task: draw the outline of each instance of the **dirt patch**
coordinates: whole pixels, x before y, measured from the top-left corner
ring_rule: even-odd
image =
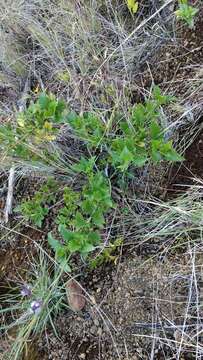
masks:
[[[190,275],[192,264],[188,255],[163,263],[151,260],[142,261],[139,257],[135,257],[131,260],[127,259],[116,269],[98,281],[95,277],[92,284],[85,284],[94,303],[86,307],[86,311],[82,313],[64,313],[56,320],[56,327],[58,334],[58,339],[51,330],[47,335],[47,339],[40,339],[39,349],[46,349],[46,354],[42,360],[64,360],[79,360],[83,359],[90,360],[108,359],[113,360],[117,359],[128,360],[149,359],[154,350],[153,359],[173,358],[176,352],[176,343],[181,334],[178,330],[185,324],[185,333],[182,348],[182,359],[193,359],[193,344],[188,342],[189,336],[193,336],[196,330],[195,325],[196,310],[195,303],[196,296]],[[188,295],[192,287],[193,297],[188,301]],[[184,313],[189,305],[187,315]]]
[[[43,234],[39,231],[28,227],[24,229],[24,234],[13,231],[12,230],[10,234],[9,231],[4,235],[9,243],[0,249],[0,282],[4,282],[5,279],[14,280],[14,281],[20,276],[25,276],[28,268],[28,265],[32,256],[35,256],[37,249],[35,242],[43,238]]]
[[[183,192],[191,185],[195,183],[194,178],[200,179],[201,182],[203,179],[203,165],[202,167],[203,161],[203,132],[201,132],[195,139],[192,143],[186,150],[184,155],[185,161],[178,165],[173,166],[169,178],[168,193],[170,197],[170,193],[171,194]]]
[[[164,45],[158,53],[149,61],[150,69],[144,69],[142,76],[144,80],[144,85],[147,86],[148,82],[146,74],[149,73],[149,81],[151,82],[153,77],[155,83],[168,84],[169,88],[173,86],[173,90],[177,90],[181,95],[187,86],[187,80],[193,75],[196,70],[195,66],[197,65],[201,66],[203,57],[203,7],[200,7],[199,14],[196,20],[195,29],[191,30],[180,22],[176,32],[176,38],[171,38],[166,45]]]

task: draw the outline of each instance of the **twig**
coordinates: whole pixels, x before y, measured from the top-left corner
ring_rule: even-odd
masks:
[[[8,189],[6,203],[4,212],[5,222],[6,223],[8,222],[9,216],[12,212],[13,195],[13,191],[15,178],[15,168],[13,167],[11,167],[9,173],[8,185]]]
[[[10,168],[8,182],[8,187],[6,203],[4,211],[4,215],[5,223],[8,223],[9,217],[9,216],[12,212],[13,195],[13,191],[15,179],[15,167],[13,166]],[[20,112],[24,111],[24,110],[26,106],[26,101],[27,95],[29,91],[30,85],[30,71],[26,80],[25,84],[21,98],[18,102],[18,107]]]

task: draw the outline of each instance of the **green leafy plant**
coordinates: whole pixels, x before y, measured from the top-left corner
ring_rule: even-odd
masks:
[[[73,218],[77,210],[80,196],[76,191],[74,191],[69,187],[65,187],[64,190],[63,195],[63,199],[64,205],[59,211],[56,218],[56,223],[59,224],[66,226],[70,226],[69,225],[73,220]]]
[[[117,250],[121,247],[123,243],[123,239],[117,239],[113,242],[111,242],[103,249],[101,251],[95,258],[90,260],[90,267],[94,269],[101,265],[106,264],[111,262],[116,263],[118,258],[119,257],[115,254]]]
[[[29,221],[32,221],[36,226],[41,227],[44,219],[47,214],[48,214],[49,210],[48,205],[55,200],[55,196],[57,191],[57,183],[53,178],[49,178],[46,183],[41,186],[40,190],[35,193],[32,199],[23,202],[14,210],[17,212],[21,212],[25,219]]]
[[[96,151],[99,147],[101,156],[97,156],[99,167],[101,170],[101,164],[111,164],[117,171],[126,172],[130,166],[141,167],[150,162],[159,162],[163,160],[170,161],[182,161],[183,157],[179,155],[173,147],[172,141],[166,141],[164,130],[161,124],[161,107],[175,100],[172,96],[162,94],[159,86],[154,86],[151,97],[143,103],[136,104],[130,111],[128,120],[120,115],[110,121],[111,125],[104,125],[100,118],[89,114],[82,116],[78,116],[74,114],[68,116],[67,120],[78,137],[86,143],[88,148]],[[78,167],[92,166],[96,164],[96,157],[93,155],[88,164],[82,158],[80,164],[76,164],[74,168],[76,171]]]
[[[113,168],[116,173],[122,172],[131,175],[127,171],[130,166],[140,167],[150,162],[158,162],[162,160],[173,161],[179,161],[183,159],[175,150],[171,141],[166,141],[164,131],[161,125],[161,107],[174,100],[171,96],[163,95],[159,87],[155,86],[152,92],[152,96],[143,103],[136,104],[130,111],[127,119],[121,114],[112,115],[109,121],[105,122],[97,115],[89,113],[81,115],[71,112],[67,114],[64,103],[57,100],[51,95],[41,94],[36,103],[32,103],[24,114],[20,114],[17,124],[17,129],[27,137],[31,136],[37,144],[45,141],[52,141],[59,130],[58,124],[65,123],[69,125],[76,136],[85,143],[91,156],[87,158],[82,157],[80,161],[71,166],[71,170],[76,173],[81,173],[86,180],[80,191],[75,191],[67,186],[64,190],[63,197],[64,206],[59,211],[56,218],[60,240],[56,239],[49,232],[48,241],[55,253],[58,260],[66,271],[70,271],[69,260],[74,253],[78,253],[84,258],[97,247],[101,245],[101,231],[105,225],[105,216],[109,209],[114,207],[111,196],[111,183],[104,174],[104,168],[107,164]],[[26,219],[33,221],[35,225],[41,227],[43,221],[49,210],[48,204],[55,200],[56,187],[52,184],[47,182],[34,196],[31,200],[23,202],[19,209]],[[103,255],[108,257],[108,251]],[[7,134],[13,136],[12,131]]]
[[[87,176],[91,176],[93,172],[96,162],[96,157],[94,156],[92,156],[88,159],[81,157],[79,161],[75,164],[72,167],[73,170],[79,173],[83,173],[87,175]]]
[[[198,12],[198,9],[188,4],[188,0],[179,0],[179,8],[175,12],[177,19],[183,20],[191,29],[194,28],[194,18]]]
[[[161,116],[160,111],[160,106],[165,105],[174,99],[170,96],[162,95],[160,90],[157,86],[153,88],[152,99],[146,100],[144,104],[138,104],[133,107],[129,120],[129,122],[123,121],[119,122],[119,134],[113,139],[109,147],[109,155],[110,153],[109,161],[118,169],[122,171],[126,171],[130,165],[134,165],[136,167],[140,167],[151,161],[154,162],[158,162],[162,160],[173,161],[182,161],[183,157],[178,154],[173,147],[172,141],[165,141],[164,131],[158,121]]]
[[[43,159],[44,162],[48,162],[51,157],[49,153],[47,145],[55,139],[59,131],[59,124],[65,121],[64,116],[65,106],[64,102],[57,100],[53,95],[41,94],[36,102],[31,102],[28,108],[24,111],[17,114],[16,123],[4,124],[0,126],[0,147],[1,151],[15,159],[19,158],[23,160],[35,160]]]
[[[79,253],[82,257],[86,257],[91,252],[99,245],[101,241],[100,230],[104,227],[105,221],[104,215],[113,205],[109,183],[104,177],[101,172],[93,173],[88,171],[88,179],[87,184],[84,185],[80,194],[75,192],[69,188],[65,188],[64,193],[64,207],[59,212],[56,221],[59,225],[58,229],[63,242],[56,239],[49,233],[48,238],[48,242],[56,254],[56,257],[63,266],[67,263],[66,270],[70,270],[68,262],[72,254]],[[84,160],[80,163],[84,166]]]
[[[70,125],[77,136],[84,141],[91,147],[97,147],[101,141],[104,135],[105,129],[105,127],[98,116],[90,113],[85,113],[81,116],[76,114],[77,113],[71,112],[66,118],[66,120]]]
[[[33,199],[31,200],[30,200],[23,202],[17,210],[20,211],[25,218],[26,220],[31,221],[37,226],[40,227],[42,227],[42,223],[45,217],[48,213],[48,208],[44,206],[42,202],[38,200],[34,199]]]
[[[83,196],[83,200],[81,203],[81,209],[83,213],[87,214],[88,222],[92,224],[92,226],[96,226],[102,228],[104,224],[104,213],[108,211],[112,206],[113,208],[113,203],[111,198],[111,194],[109,182],[105,179],[101,172],[90,175],[88,181],[88,185],[84,186],[82,194]]]

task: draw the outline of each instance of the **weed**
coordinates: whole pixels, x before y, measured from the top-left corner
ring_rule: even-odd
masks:
[[[80,116],[73,112],[69,114],[68,115],[66,119],[74,131],[77,136],[84,141],[87,142],[90,147],[97,147],[99,144],[101,140],[104,135],[105,127],[102,123],[99,117],[93,114],[89,113],[85,113],[85,114]]]
[[[105,214],[114,206],[111,197],[111,184],[103,175],[104,167],[108,163],[112,165],[117,173],[121,172],[126,173],[130,166],[139,167],[144,166],[148,161],[157,162],[162,160],[179,161],[183,159],[174,149],[171,141],[166,141],[163,130],[159,122],[161,116],[160,107],[169,103],[174,98],[161,94],[160,88],[155,86],[152,93],[152,97],[144,102],[136,105],[130,110],[128,121],[121,115],[111,119],[107,125],[96,115],[89,113],[78,115],[72,112],[64,114],[65,105],[51,96],[41,95],[36,103],[31,105],[27,110],[28,118],[21,116],[18,120],[18,125],[28,134],[33,132],[33,126],[35,126],[35,135],[37,142],[44,141],[44,135],[47,140],[52,140],[52,136],[59,130],[52,125],[62,122],[68,123],[75,135],[86,144],[90,155],[89,159],[81,158],[79,162],[72,166],[72,171],[84,174],[87,180],[86,184],[82,188],[81,192],[76,192],[66,186],[63,194],[64,206],[60,209],[56,219],[57,226],[64,243],[54,239],[51,232],[48,237],[49,243],[54,250],[57,258],[70,271],[68,261],[73,253],[79,253],[84,258],[99,245],[101,241],[100,231],[105,225]],[[47,183],[35,195],[32,200],[22,203],[19,209],[26,218],[33,221],[35,225],[41,227],[44,218],[47,214],[50,201],[54,201],[54,196],[50,197],[51,187],[57,184]],[[53,134],[48,136],[44,134],[45,128]],[[101,156],[95,156],[99,149]],[[29,127],[24,127],[27,120]],[[115,126],[116,130],[112,131]]]
[[[80,194],[75,192],[71,189],[65,187],[64,194],[64,198],[65,206],[60,210],[56,220],[59,225],[58,228],[63,241],[63,245],[59,240],[54,239],[50,232],[48,236],[48,241],[50,245],[56,253],[56,257],[63,266],[67,264],[66,270],[71,271],[67,263],[73,253],[78,253],[83,257],[87,257],[87,255],[95,249],[95,247],[101,243],[101,238],[99,232],[104,226],[105,222],[104,216],[113,205],[109,183],[99,171],[95,174],[91,172],[88,176],[87,184],[84,185]]]
[[[47,165],[55,163],[60,159],[60,154],[56,151],[54,154],[47,145],[55,140],[60,129],[59,124],[64,123],[68,124],[76,136],[87,145],[88,151],[95,152],[99,149],[102,156],[103,163],[108,162],[114,166],[117,171],[127,171],[130,165],[140,167],[151,161],[158,162],[162,160],[175,161],[181,161],[182,157],[177,154],[170,141],[165,141],[164,131],[159,122],[161,116],[160,107],[168,103],[173,100],[170,96],[162,95],[158,86],[154,87],[151,99],[146,100],[144,104],[136,104],[129,112],[129,119],[125,119],[123,115],[112,117],[107,124],[102,121],[99,116],[92,113],[84,113],[82,116],[72,112],[68,112],[64,102],[55,99],[53,95],[41,94],[36,102],[30,104],[27,110],[18,114],[16,126],[10,124],[0,126],[0,132],[1,148],[4,153],[8,154],[14,159],[28,160],[29,162],[42,160]],[[89,165],[95,161],[94,157],[90,161]]]
[[[113,139],[109,150],[110,156],[109,161],[118,169],[125,172],[131,164],[137,167],[141,167],[151,161],[155,163],[162,160],[173,161],[180,161],[184,159],[174,150],[171,141],[165,141],[164,131],[158,121],[161,116],[160,110],[160,106],[165,105],[173,100],[170,96],[162,95],[160,90],[157,86],[153,88],[152,99],[146,100],[144,104],[136,104],[131,111],[129,122],[123,121],[119,122],[119,131],[120,135],[118,135]]]
[[[64,205],[59,211],[56,218],[56,223],[59,224],[66,226],[70,226],[69,225],[73,219],[78,207],[79,197],[79,192],[78,194],[75,190],[74,192],[70,187],[65,187],[64,190],[63,197]]]
[[[110,242],[95,258],[90,260],[90,267],[94,269],[103,264],[108,264],[106,263],[112,262],[116,264],[118,257],[119,256],[115,255],[117,249],[118,249],[122,246],[123,242],[123,239],[119,239],[121,238],[117,239],[113,242]]]
[[[103,155],[103,163],[109,163],[113,165],[116,170],[126,172],[131,164],[135,167],[141,167],[150,162],[156,163],[163,160],[172,161],[182,161],[183,157],[179,155],[173,147],[172,141],[166,141],[164,131],[160,123],[161,113],[160,108],[175,99],[170,96],[161,94],[160,88],[155,86],[152,93],[152,97],[144,102],[144,104],[140,103],[135,105],[130,111],[128,120],[119,115],[119,120],[112,124],[112,129],[109,129],[103,125],[101,121],[98,117],[89,115],[79,117],[75,114],[67,117],[69,124],[80,138],[87,143],[88,148],[100,148]],[[108,137],[106,133],[112,130]],[[113,132],[113,126],[117,128]],[[102,149],[107,150],[102,152]],[[91,160],[94,162],[95,158]]]
[[[36,226],[41,227],[44,219],[47,214],[48,214],[49,210],[48,205],[53,202],[55,201],[55,197],[57,192],[57,183],[53,178],[49,178],[45,184],[41,186],[40,190],[36,192],[32,199],[31,200],[27,200],[21,203],[15,210],[17,212],[21,212],[25,219],[29,221],[32,221]]]
[[[187,24],[190,29],[194,28],[194,18],[198,12],[198,9],[188,4],[188,0],[179,0],[179,8],[175,12],[177,19],[179,19],[183,21]]]
[[[14,161],[22,160],[30,162],[42,161],[45,165],[54,162],[60,157],[55,148],[55,152],[50,152],[50,144],[55,140],[60,129],[58,125],[64,120],[63,113],[64,115],[65,106],[64,102],[55,99],[54,95],[41,94],[36,102],[31,102],[26,110],[17,114],[16,123],[5,124],[0,126],[0,139],[1,143],[0,148],[3,154],[10,157]]]

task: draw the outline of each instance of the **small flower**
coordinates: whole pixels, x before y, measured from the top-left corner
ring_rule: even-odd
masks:
[[[36,300],[32,302],[30,307],[31,307],[32,312],[35,314],[39,314],[42,308],[42,300]]]
[[[20,291],[22,296],[25,297],[30,297],[32,293],[31,288],[29,285],[24,285],[21,290],[22,291]]]

